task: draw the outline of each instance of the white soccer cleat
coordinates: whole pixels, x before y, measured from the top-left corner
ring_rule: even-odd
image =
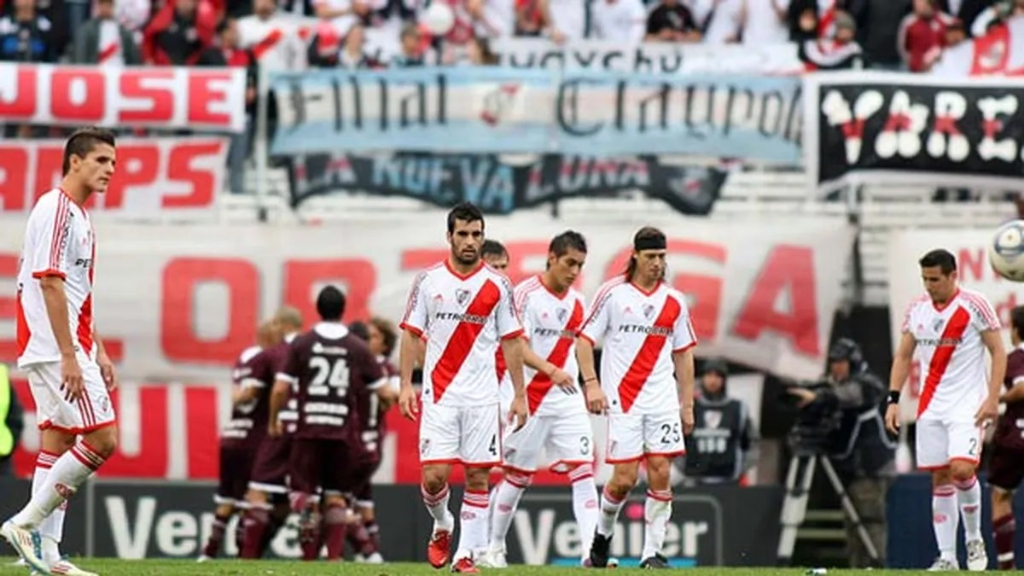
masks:
[[[204,563],[212,560],[212,558],[211,557],[204,554],[198,557],[197,560],[198,563]]]
[[[52,573],[48,565],[39,557],[32,531],[27,530],[15,525],[10,521],[6,521],[0,528],[0,534],[8,541],[18,554],[30,568],[42,574],[48,575]]]
[[[959,571],[959,567],[957,562],[940,557],[939,556],[928,570],[934,572]]]
[[[65,558],[63,558],[56,563],[50,566],[50,574],[62,576],[100,576],[96,573],[87,571],[76,566]]]
[[[481,567],[496,569],[503,569],[508,567],[505,549],[491,548],[486,551],[476,560],[476,566]]]
[[[985,571],[988,567],[988,558],[984,540],[979,539],[967,542],[966,546],[967,554],[967,567],[969,571]]]
[[[363,554],[356,554],[354,557],[354,561],[357,563],[374,564],[383,564],[384,562],[382,555],[378,552],[374,552],[368,556],[364,556]]]

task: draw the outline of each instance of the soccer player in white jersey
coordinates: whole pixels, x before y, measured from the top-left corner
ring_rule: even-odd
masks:
[[[646,494],[644,543],[641,559],[641,568],[657,569],[670,567],[662,551],[672,507],[670,481],[671,459],[685,453],[684,435],[693,429],[694,377],[693,347],[697,344],[684,296],[665,283],[667,243],[665,235],[653,227],[643,227],[635,234],[632,252],[626,273],[605,283],[598,291],[577,343],[577,355],[590,411],[597,413],[608,412],[608,439],[605,461],[614,466],[613,473],[601,496],[600,516],[589,557],[591,565],[600,568],[607,567],[609,547],[617,517],[630,491],[636,483],[641,460],[645,460],[649,487]],[[595,372],[593,346],[600,340],[604,340],[600,377]]]
[[[578,232],[567,231],[551,239],[545,273],[522,281],[515,289],[515,303],[529,346],[524,353],[525,362],[530,368],[525,373],[527,399],[531,418],[521,430],[504,435],[504,479],[499,485],[492,510],[490,547],[481,565],[499,568],[506,567],[505,540],[521,496],[535,473],[542,448],[553,463],[551,469],[568,474],[572,483],[573,509],[579,528],[584,559],[589,556],[590,544],[597,522],[597,491],[593,476],[593,436],[586,404],[577,386],[578,370],[575,354],[575,339],[584,319],[585,302],[583,296],[572,287],[584,264],[587,251],[585,240]]]
[[[63,178],[60,186],[41,196],[29,215],[18,277],[17,310],[18,367],[26,372],[36,406],[42,445],[34,475],[31,498],[24,508],[2,525],[0,532],[31,568],[43,574],[90,575],[61,557],[59,549],[67,501],[81,484],[114,453],[117,441],[116,418],[109,394],[117,385],[116,372],[93,325],[93,273],[96,254],[94,229],[84,204],[92,194],[105,192],[115,171],[115,137],[109,131],[92,128],[76,130],[66,142],[63,159]],[[32,539],[38,535],[42,544],[37,549]]]
[[[916,452],[919,468],[931,471],[933,492],[933,526],[940,555],[930,569],[934,571],[959,570],[955,542],[959,516],[963,517],[969,571],[984,571],[988,561],[981,530],[981,490],[976,477],[984,429],[998,416],[998,403],[1006,367],[1006,358],[1000,333],[1000,322],[990,302],[979,293],[957,287],[956,259],[949,251],[938,249],[925,254],[919,261],[926,294],[909,305],[902,326],[902,334],[891,370],[889,403],[886,413],[886,425],[891,433],[897,434],[900,421],[898,403],[901,389],[908,376],[916,349],[922,382],[917,414]],[[985,380],[985,349],[992,355],[991,369]]]
[[[423,371],[420,449],[423,500],[434,522],[427,558],[436,569],[445,566],[451,558],[450,541],[455,519],[448,508],[449,493],[448,479],[453,463],[465,467],[466,488],[460,513],[460,540],[451,568],[454,573],[478,573],[474,556],[486,549],[488,533],[488,477],[491,467],[501,464],[501,433],[499,424],[498,391],[495,357],[500,342],[515,392],[508,417],[517,430],[526,423],[527,410],[523,379],[523,357],[522,330],[514,309],[513,290],[507,278],[481,262],[480,250],[484,234],[483,215],[473,204],[461,203],[449,211],[447,223],[450,256],[444,261],[420,273],[414,282],[401,326],[403,330],[400,353],[400,409],[405,417],[413,419],[421,412],[411,383],[419,336],[427,333],[427,348]]]

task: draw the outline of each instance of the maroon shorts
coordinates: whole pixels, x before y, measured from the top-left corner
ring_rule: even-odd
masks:
[[[240,447],[226,446],[222,444],[219,451],[219,484],[217,493],[214,498],[215,504],[234,504],[244,502],[252,468],[254,453],[252,449]]]
[[[988,484],[1009,491],[1016,490],[1024,479],[1024,451],[1002,447],[998,444],[994,444],[989,463]]]
[[[352,498],[358,503],[372,503],[372,477],[376,472],[380,465],[380,458],[374,458],[374,459],[359,466],[352,473],[354,485],[351,491]]]
[[[253,463],[249,487],[266,493],[286,494],[288,490],[289,459],[292,448],[293,439],[287,435],[276,437],[266,437],[257,451]]]
[[[293,439],[289,470],[289,485],[292,491],[307,494],[316,494],[320,488],[325,492],[350,492],[355,484],[351,466],[350,450],[347,442],[339,440],[311,439]]]

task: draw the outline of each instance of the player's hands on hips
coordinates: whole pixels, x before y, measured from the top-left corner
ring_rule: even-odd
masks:
[[[894,436],[899,434],[899,429],[900,425],[899,418],[899,408],[898,404],[889,404],[886,409],[885,418],[885,425],[887,430]]]
[[[578,390],[575,379],[565,371],[555,368],[549,376],[553,384],[559,387],[567,394],[575,394]]]
[[[272,437],[279,437],[283,435],[283,424],[278,418],[272,418],[268,424],[268,435]]]
[[[118,385],[118,380],[115,368],[112,362],[105,352],[100,352],[97,357],[97,363],[100,369],[101,375],[109,392],[117,389]]]
[[[69,355],[62,355],[61,364],[62,385],[61,388],[64,394],[66,400],[72,402],[76,401],[82,397],[84,389],[83,373],[75,355],[71,354]]]
[[[508,425],[514,425],[513,431],[518,431],[524,427],[528,418],[528,407],[525,394],[521,395],[516,395],[513,400],[510,407],[508,417]]]
[[[415,420],[418,415],[419,411],[418,403],[414,389],[411,386],[407,387],[403,386],[399,394],[398,402],[400,410],[403,416],[411,420]]]
[[[694,428],[695,422],[693,407],[692,404],[690,407],[681,407],[681,421],[683,425],[683,430],[685,435],[691,434]]]
[[[978,410],[975,416],[975,422],[977,427],[985,427],[995,422],[998,417],[998,411],[999,397],[996,395],[989,395]]]
[[[590,412],[596,414],[604,414],[607,410],[608,406],[607,399],[598,381],[593,379],[585,388],[585,394],[587,406]]]

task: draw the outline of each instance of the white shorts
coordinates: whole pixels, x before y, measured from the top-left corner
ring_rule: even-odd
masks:
[[[588,413],[580,411],[562,416],[542,416],[529,418],[525,426],[518,431],[509,430],[504,436],[503,461],[506,468],[529,473],[535,472],[542,450],[551,464],[550,469],[561,472],[567,471],[576,465],[593,462],[593,434]]]
[[[420,425],[420,464],[443,463],[460,463],[466,466],[487,467],[500,465],[502,452],[499,418],[499,407],[497,403],[478,407],[450,407],[424,403]]]
[[[116,421],[113,405],[97,364],[83,356],[79,356],[78,361],[83,374],[84,389],[81,397],[76,401],[66,401],[62,389],[61,362],[48,362],[29,365],[25,369],[36,406],[38,426],[41,430],[52,429],[76,435],[83,434],[111,425]]]
[[[608,423],[607,446],[605,461],[610,464],[634,462],[640,460],[646,456],[658,456],[673,457],[685,454],[685,442],[682,425],[680,411],[675,409],[665,412],[649,414],[632,414],[612,413],[608,414]]]
[[[983,434],[983,429],[978,427],[972,422],[950,422],[941,420],[923,419],[916,422],[916,449],[917,465],[919,469],[936,469],[946,467],[954,460],[966,461],[976,465],[980,462]]]

